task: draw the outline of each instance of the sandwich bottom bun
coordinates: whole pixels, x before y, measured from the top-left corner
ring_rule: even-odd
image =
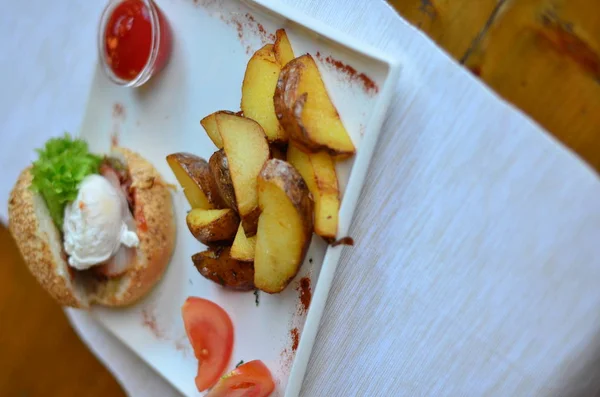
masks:
[[[19,177],[9,199],[9,229],[14,238],[27,266],[38,281],[59,304],[78,308],[87,308],[93,303],[114,307],[131,305],[148,293],[161,278],[169,262],[174,249],[176,233],[171,197],[169,188],[155,168],[146,160],[136,153],[124,148],[114,148],[111,155],[122,160],[127,167],[131,177],[134,202],[134,212],[140,244],[126,274],[113,278],[101,278],[92,271],[79,272],[69,267],[60,232],[54,225],[45,202],[41,196],[30,189],[32,178],[29,168],[25,169]]]

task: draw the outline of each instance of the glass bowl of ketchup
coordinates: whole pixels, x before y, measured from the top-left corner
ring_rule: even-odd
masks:
[[[129,87],[138,87],[146,82],[166,65],[171,51],[171,31],[167,21],[161,11],[152,0],[110,0],[101,17],[98,34],[98,44],[99,56],[103,71],[110,80],[119,85]]]

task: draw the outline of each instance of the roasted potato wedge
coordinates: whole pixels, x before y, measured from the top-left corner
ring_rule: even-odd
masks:
[[[205,130],[208,136],[218,149],[222,149],[223,145],[221,137],[218,131],[216,120],[216,115],[221,113],[226,114],[238,114],[229,111],[221,110],[223,111],[218,111],[207,116],[200,121],[200,123]]]
[[[245,116],[254,120],[262,126],[269,142],[282,143],[287,142],[287,134],[280,124],[275,113],[273,101],[273,97],[281,68],[275,57],[273,50],[273,45],[268,44],[256,51],[248,62],[242,86],[242,93],[241,108]]]
[[[247,291],[255,289],[254,284],[254,271],[252,262],[239,261],[230,257],[230,247],[213,247],[205,251],[198,253],[192,256],[192,260],[199,273],[206,278],[226,288],[241,291]]]
[[[227,207],[237,211],[237,206],[233,184],[230,173],[228,160],[223,149],[221,149],[213,154],[209,160],[209,167],[212,175],[217,187],[217,189],[221,197],[224,201]]]
[[[295,58],[294,53],[286,33],[284,29],[280,29],[276,31],[276,38],[273,49],[276,59],[281,67],[285,66],[287,63]]]
[[[232,241],[238,228],[240,220],[237,214],[231,209],[217,209],[207,210],[198,208],[192,210],[187,214],[186,221],[189,229],[196,239],[206,245],[214,243]]]
[[[338,182],[335,168],[335,164],[331,156],[325,152],[309,153],[305,153],[293,145],[290,145],[287,153],[287,161],[296,168],[302,176],[312,194],[314,201],[314,232],[331,244],[336,239],[338,224],[338,216],[340,205]]]
[[[260,210],[258,205],[254,210],[242,218],[242,225],[247,237],[255,236],[258,224],[258,219],[260,215]]]
[[[237,232],[230,251],[231,257],[237,260],[244,261],[254,261],[254,256],[256,241],[256,236],[247,237],[243,229],[242,225],[240,225]]]
[[[227,206],[220,194],[216,183],[213,177],[208,164],[205,160],[195,155],[189,153],[179,152],[167,156],[167,161],[176,178],[183,189],[186,197],[192,208],[212,209],[213,208],[223,208]]]
[[[338,113],[329,96],[316,64],[310,55],[306,54],[291,61],[281,70],[273,99],[276,114],[281,124],[289,135],[289,139],[305,151],[309,152],[325,151],[333,156],[342,157],[347,157],[355,153],[355,148],[350,137],[341,120]]]
[[[223,141],[224,151],[226,155],[231,179],[233,185],[238,212],[242,220],[244,231],[250,236],[255,234],[259,214],[257,190],[257,178],[263,166],[269,157],[269,146],[262,127],[252,119],[235,115],[221,113],[216,115],[216,119],[219,131]]]
[[[258,178],[258,199],[261,212],[258,223],[254,263],[255,273],[254,282],[257,288],[269,293],[277,293],[282,291],[289,283],[297,273],[303,262],[310,243],[313,229],[313,204],[307,185],[298,171],[287,162],[275,159],[267,161]]]

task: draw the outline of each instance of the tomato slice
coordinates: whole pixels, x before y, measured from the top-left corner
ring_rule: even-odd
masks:
[[[271,374],[269,370],[263,362],[259,360],[255,360],[241,365],[222,377],[216,385],[215,385],[205,397],[267,397],[273,392],[275,385]]]
[[[196,357],[199,361],[198,371],[195,380],[196,385],[199,391],[203,391],[214,385],[225,370],[231,358],[234,336],[233,325],[229,316],[220,306],[208,300],[196,297],[188,297],[182,308],[182,312],[185,329],[194,351]]]

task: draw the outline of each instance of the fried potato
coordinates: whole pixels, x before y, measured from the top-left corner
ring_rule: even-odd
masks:
[[[242,225],[240,225],[237,232],[230,251],[231,257],[237,260],[250,262],[254,261],[254,256],[256,241],[256,236],[247,237],[243,229]]]
[[[223,111],[218,111],[207,116],[202,119],[200,123],[205,130],[207,134],[212,141],[218,149],[222,149],[223,145],[221,137],[218,131],[216,120],[216,115],[221,113],[226,114],[238,114],[229,111],[221,110]]]
[[[242,219],[242,225],[247,237],[255,236],[256,232],[258,223],[258,219],[260,215],[260,208],[257,206],[256,208],[244,217]]]
[[[306,54],[291,61],[283,68],[279,76],[273,100],[276,114],[281,124],[289,135],[289,139],[304,151],[310,152],[325,151],[333,156],[346,157],[355,154],[355,148],[350,137],[341,120],[338,113],[329,96],[316,64],[310,55]]]
[[[281,67],[285,66],[287,63],[295,58],[294,53],[286,33],[284,29],[280,29],[276,31],[276,39],[274,43],[273,49],[276,59]]]
[[[287,134],[280,124],[276,116],[273,101],[273,97],[281,68],[275,57],[273,50],[273,45],[268,44],[256,51],[248,62],[242,86],[242,93],[241,108],[245,116],[254,120],[262,126],[269,142],[283,143],[288,141]]]
[[[293,145],[290,145],[287,153],[287,161],[296,168],[302,176],[313,196],[314,202],[314,230],[316,234],[324,238],[327,242],[332,243],[336,239],[338,224],[338,216],[340,205],[338,182],[334,162],[330,155],[324,152],[310,153],[305,153]]]
[[[224,151],[227,157],[230,175],[234,190],[238,213],[241,217],[244,230],[249,236],[255,234],[260,211],[258,206],[257,183],[257,178],[263,166],[269,157],[269,146],[262,127],[256,122],[248,118],[235,115],[221,113],[216,115],[218,129],[223,141]]]
[[[261,212],[258,223],[254,263],[255,269],[254,282],[257,288],[269,293],[277,293],[282,291],[289,283],[297,273],[303,262],[310,243],[313,229],[313,203],[309,195],[309,189],[297,170],[287,162],[271,158],[265,165],[258,178],[258,199]]]
[[[208,164],[205,160],[195,155],[189,153],[179,152],[167,156],[167,161],[176,178],[183,189],[186,197],[192,208],[212,209],[213,208],[222,208],[226,207],[226,203],[221,197],[216,183],[213,177]]]
[[[241,291],[248,291],[254,289],[254,270],[252,262],[239,261],[230,257],[230,247],[213,247],[205,251],[196,254],[192,256],[192,260],[199,273],[206,278],[226,288]]]
[[[217,187],[218,192],[228,208],[234,209],[237,212],[237,206],[233,184],[230,173],[228,160],[223,149],[215,152],[209,159],[209,167],[212,175]]]
[[[190,211],[185,218],[189,229],[196,239],[207,245],[213,243],[229,241],[233,240],[240,222],[238,215],[232,209],[219,209],[207,210],[198,208]]]

